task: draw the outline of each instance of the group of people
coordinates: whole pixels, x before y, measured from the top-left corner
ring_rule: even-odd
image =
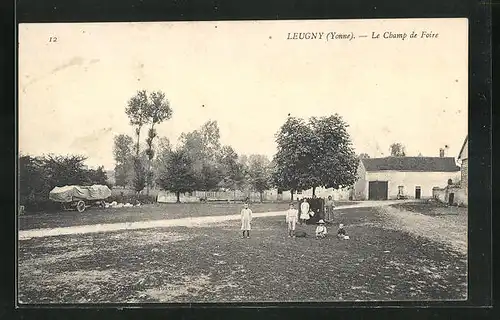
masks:
[[[288,228],[288,237],[296,237],[295,231],[297,222],[304,223],[316,214],[311,210],[306,198],[300,203],[300,216],[298,211],[295,207],[294,203],[290,203],[289,208],[286,212],[286,221]],[[252,217],[252,211],[246,201],[243,208],[241,211],[241,222],[242,238],[250,238],[250,234]],[[319,219],[315,234],[317,239],[326,237],[327,233],[327,228],[323,219]],[[331,221],[333,218],[333,209],[335,205],[330,195],[325,206],[325,210],[327,221]],[[337,237],[341,239],[349,239],[345,231],[343,224],[340,224],[337,232]]]
[[[286,213],[286,220],[288,227],[288,237],[296,237],[295,232],[298,214],[298,210],[295,207],[293,203],[290,203],[290,206]],[[301,210],[300,219],[303,223],[310,218],[311,215],[314,215],[314,212],[308,211],[309,207],[309,203],[305,199],[301,204]],[[316,239],[325,238],[327,234],[327,228],[323,219],[321,219],[317,222],[317,226],[315,232]],[[342,239],[348,239],[345,229],[343,224],[339,224],[339,227],[337,232],[337,236]],[[306,217],[306,212],[309,212]]]
[[[304,198],[300,204],[300,215],[299,219],[300,223],[304,223],[311,218],[316,214],[320,214],[320,210],[318,208],[317,210],[318,212],[316,213],[312,210],[310,205],[308,201]],[[324,221],[325,219],[328,223],[329,222],[333,221],[334,217],[334,212],[335,204],[331,196],[328,196],[324,206],[325,210]],[[315,199],[315,196],[313,196],[313,199]]]

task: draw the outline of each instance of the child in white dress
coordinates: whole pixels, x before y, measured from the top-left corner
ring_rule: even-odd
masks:
[[[305,223],[310,217],[309,213],[310,209],[310,206],[305,197],[300,205],[300,219],[301,223]]]
[[[322,219],[317,222],[318,225],[316,229],[316,238],[323,238],[325,237],[327,233],[327,229],[325,225],[325,223],[323,219]]]
[[[298,210],[296,209],[295,208],[293,203],[291,203],[289,209],[286,213],[286,222],[288,226],[288,237],[295,237],[295,231],[296,223],[298,219]]]
[[[241,220],[242,224],[241,229],[243,233],[241,238],[245,238],[245,231],[246,233],[246,237],[250,239],[249,231],[251,230],[252,212],[247,203],[246,204],[245,202],[244,207],[241,211]]]

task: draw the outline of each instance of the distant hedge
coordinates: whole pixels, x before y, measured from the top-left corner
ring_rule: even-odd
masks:
[[[106,201],[110,203],[114,201],[125,204],[126,203],[134,204],[135,205],[137,201],[142,204],[151,204],[156,202],[156,196],[152,195],[144,195],[140,194],[138,195],[113,195],[106,200]]]
[[[107,178],[103,166],[95,170],[86,168],[84,162],[86,158],[82,156],[75,155],[65,156],[57,156],[49,155],[36,157],[25,155],[19,158],[18,174],[19,176],[19,205],[24,205],[26,212],[55,211],[60,210],[62,204],[53,202],[49,200],[49,193],[55,186],[76,185],[91,185],[96,184],[107,185]]]

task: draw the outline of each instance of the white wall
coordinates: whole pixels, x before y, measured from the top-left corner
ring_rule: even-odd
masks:
[[[168,192],[164,191],[160,191],[157,196],[157,202],[160,203],[176,203],[177,199],[177,197],[175,193]],[[199,197],[194,196],[190,196],[187,192],[186,194],[182,193],[180,195],[180,202],[182,203],[199,202]]]
[[[367,200],[368,198],[368,191],[366,177],[366,171],[362,161],[361,160],[357,170],[357,176],[358,178],[354,185],[353,199],[356,200]]]
[[[333,200],[348,200],[349,198],[350,193],[350,189],[344,188],[346,189],[339,189],[327,188],[317,187],[315,191],[315,195],[319,198],[327,198],[328,196],[332,196]],[[301,192],[301,194],[294,193],[294,201],[298,198],[311,198],[313,194],[312,189],[313,188],[306,190],[305,190]]]
[[[410,198],[415,198],[415,186],[421,186],[421,198],[432,198],[432,189],[435,187],[443,187],[447,185],[448,179],[456,180],[460,178],[460,171],[454,172],[412,172],[390,171],[378,171],[376,172],[366,172],[366,181],[364,181],[364,190],[365,197],[361,200],[366,200],[368,197],[368,189],[369,181],[388,181],[388,195],[389,199],[395,199],[398,193],[398,186],[404,186],[404,194]]]

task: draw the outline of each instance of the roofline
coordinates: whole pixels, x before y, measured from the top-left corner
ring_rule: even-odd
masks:
[[[433,171],[427,170],[402,170],[388,169],[370,170],[365,169],[366,172],[385,172],[389,171],[396,172],[414,172],[423,173],[421,172],[431,173],[435,172],[436,173],[447,173],[460,172],[460,169],[457,165],[456,170],[452,171],[437,171],[431,170]]]
[[[397,158],[420,158],[437,159],[455,159],[455,157],[450,156],[446,157],[432,156],[406,156],[402,157],[394,156],[388,156],[386,157],[371,158],[361,159],[362,160],[374,160],[378,159]]]
[[[467,134],[461,148],[457,158],[459,160],[463,158],[460,157],[464,148],[466,143],[467,143],[468,139],[468,134]]]

